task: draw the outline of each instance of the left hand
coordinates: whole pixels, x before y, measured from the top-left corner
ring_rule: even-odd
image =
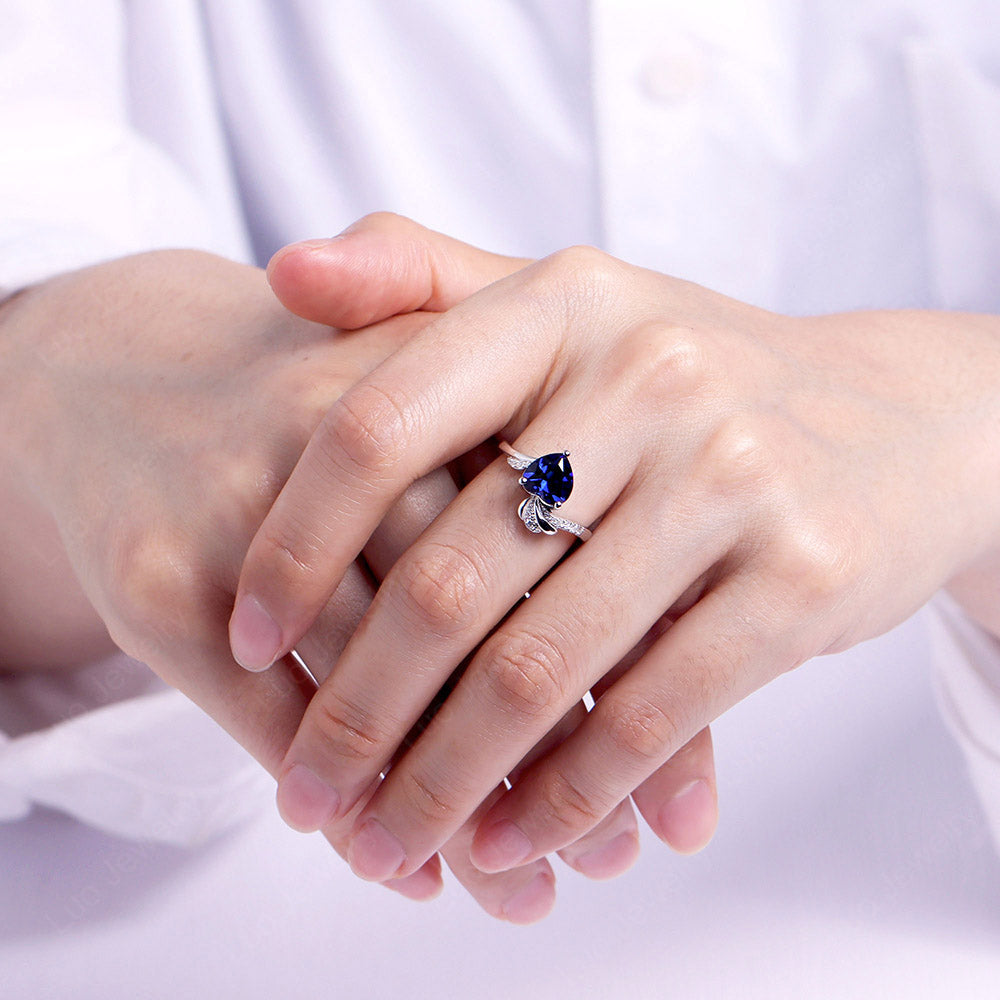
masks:
[[[565,559],[572,536],[534,537],[514,515],[523,491],[503,456],[481,472],[396,563],[333,673],[312,701],[282,768],[301,761],[339,793],[342,817],[392,757],[410,725],[458,663],[489,636],[428,730],[393,769],[354,821],[349,858],[357,874],[376,879],[406,876],[431,856],[591,688],[605,686],[595,708],[565,739],[554,740],[482,818],[471,851],[481,871],[498,871],[530,862],[573,841],[595,825],[717,715],[765,682],[817,654],[843,649],[898,624],[955,574],[1000,549],[996,458],[1000,404],[1000,332],[994,318],[923,313],[862,313],[802,319],[780,316],[585,248],[565,251],[498,281],[440,317],[339,399],[328,413],[250,547],[236,598],[253,593],[280,624],[284,650],[295,645],[392,502],[411,482],[496,434],[529,456],[571,450],[577,486],[563,515],[586,525],[602,519],[592,539]],[[656,640],[619,678],[605,676],[652,629]],[[529,589],[533,596],[493,631],[510,607]],[[301,571],[289,577],[287,552]]]

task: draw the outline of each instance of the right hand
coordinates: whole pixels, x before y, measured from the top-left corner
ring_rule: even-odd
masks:
[[[42,515],[54,522],[76,581],[117,645],[189,696],[243,745],[275,775],[315,688],[288,657],[264,674],[241,670],[230,653],[226,627],[246,548],[318,423],[333,401],[418,329],[432,310],[453,304],[432,291],[413,299],[415,270],[406,268],[386,282],[379,302],[368,301],[342,282],[341,325],[359,326],[404,312],[408,313],[348,335],[290,315],[275,300],[261,271],[195,251],[161,251],[115,261],[57,277],[22,293],[0,310],[0,404],[8,480],[18,481]],[[325,679],[372,599],[369,568],[378,579],[456,493],[449,473],[440,470],[420,482],[400,500],[365,550],[366,567],[355,565],[298,649],[319,682]],[[458,877],[487,911],[522,923],[543,916],[552,904],[554,876],[547,860],[501,875],[483,875],[468,860],[471,824],[442,852]],[[631,864],[635,851],[636,821],[628,803],[603,827],[563,854],[569,860],[629,835],[633,847],[593,874],[606,877]],[[392,886],[412,898],[429,898],[440,889],[440,862],[435,856],[418,872]],[[343,853],[337,832],[327,831],[328,840]],[[453,295],[472,291],[452,280]]]

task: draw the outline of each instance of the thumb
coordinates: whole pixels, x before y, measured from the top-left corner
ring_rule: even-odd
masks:
[[[306,319],[345,329],[355,329],[400,314],[419,310],[444,311],[487,285],[527,265],[528,260],[489,253],[426,228],[409,219],[390,213],[375,213],[355,223],[337,237],[299,242],[282,248],[272,257],[266,272],[276,296],[288,310]]]

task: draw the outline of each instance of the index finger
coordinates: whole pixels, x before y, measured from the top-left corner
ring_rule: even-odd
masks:
[[[309,627],[390,507],[411,483],[507,427],[513,435],[527,420],[526,406],[536,403],[559,379],[567,353],[560,350],[570,323],[576,336],[607,335],[608,327],[627,318],[606,308],[597,308],[613,271],[619,275],[638,271],[587,247],[562,251],[490,286],[437,319],[342,396],[327,412],[250,545],[241,574],[229,631],[234,658],[249,670],[263,670],[294,646]]]

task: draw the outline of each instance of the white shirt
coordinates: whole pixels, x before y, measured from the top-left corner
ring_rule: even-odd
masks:
[[[535,256],[575,242],[593,242],[622,257],[787,313],[902,306],[1000,310],[1000,40],[987,2],[688,0],[468,0],[336,0],[132,0],[0,0],[0,287],[13,288],[67,268],[156,246],[196,246],[259,263],[285,241],[335,232],[369,210],[390,209],[489,249]],[[296,995],[335,981],[382,996],[667,996],[739,996],[984,995],[1000,972],[991,944],[1000,874],[958,755],[934,709],[928,680],[935,669],[947,715],[995,829],[1000,830],[1000,650],[946,601],[880,640],[807,666],[749,699],[715,725],[723,821],[715,845],[694,861],[649,843],[636,871],[609,888],[568,880],[567,899],[534,937],[488,924],[452,885],[447,900],[423,910],[355,882],[319,839],[301,840],[273,820],[269,782],[179,694],[156,689],[120,702],[106,681],[116,671],[140,686],[131,664],[98,664],[77,706],[47,678],[3,680],[0,699],[71,719],[0,743],[0,810],[13,821],[0,834],[28,875],[0,894],[10,938],[0,949],[11,997],[30,996],[42,969],[61,995]],[[149,842],[196,843],[252,814],[256,821],[199,853],[192,878],[177,855]],[[114,862],[85,883],[60,858],[94,868],[94,852]],[[31,802],[66,810],[106,834],[63,823]],[[150,893],[166,869],[179,890]],[[188,977],[189,991],[161,985],[166,975]],[[358,933],[379,926],[376,948]]]

